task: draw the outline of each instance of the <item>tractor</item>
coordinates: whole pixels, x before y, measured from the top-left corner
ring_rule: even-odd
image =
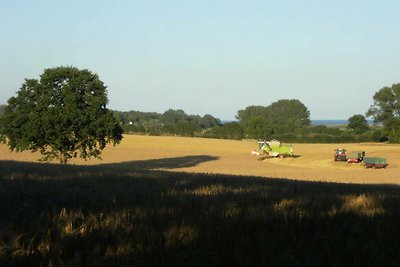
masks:
[[[334,160],[336,161],[345,161],[347,160],[346,155],[346,149],[342,148],[338,148],[336,149],[335,150]]]

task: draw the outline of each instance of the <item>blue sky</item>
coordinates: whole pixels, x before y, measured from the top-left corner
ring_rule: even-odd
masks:
[[[233,119],[239,110],[251,105],[268,105],[280,99],[299,99],[310,109],[312,119],[346,119],[355,114],[364,114],[372,103],[373,94],[383,87],[400,82],[400,1],[287,1],[173,1],[75,1],[32,1],[10,0],[2,2],[0,14],[0,104],[4,103],[18,91],[25,78],[38,78],[45,68],[70,65],[89,69],[98,74],[108,88],[109,108],[124,111],[133,110],[163,112],[169,108],[182,109],[189,114],[211,114],[223,120]]]

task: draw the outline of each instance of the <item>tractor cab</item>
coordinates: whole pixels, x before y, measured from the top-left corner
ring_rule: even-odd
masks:
[[[347,159],[346,153],[346,149],[342,148],[337,148],[336,150],[335,148],[335,153],[334,160],[337,161],[346,161]]]

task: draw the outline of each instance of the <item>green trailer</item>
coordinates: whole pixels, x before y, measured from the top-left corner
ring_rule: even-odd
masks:
[[[382,168],[386,168],[388,164],[385,158],[373,157],[365,157],[364,156],[363,161],[365,165],[365,168],[372,168],[377,169]]]

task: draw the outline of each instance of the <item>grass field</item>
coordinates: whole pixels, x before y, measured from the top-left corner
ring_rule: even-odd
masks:
[[[29,153],[9,153],[4,145],[0,149],[0,266],[398,266],[400,262],[400,188],[398,184],[399,145],[346,144],[348,150],[364,149],[369,156],[383,156],[388,159],[389,168],[379,170],[364,169],[362,166],[333,161],[333,151],[336,145],[293,145],[296,158],[258,160],[249,152],[256,147],[255,141],[234,141],[191,138],[126,136],[120,146],[105,149],[102,161],[94,160],[86,162],[77,159],[70,165],[36,163],[37,155]]]

